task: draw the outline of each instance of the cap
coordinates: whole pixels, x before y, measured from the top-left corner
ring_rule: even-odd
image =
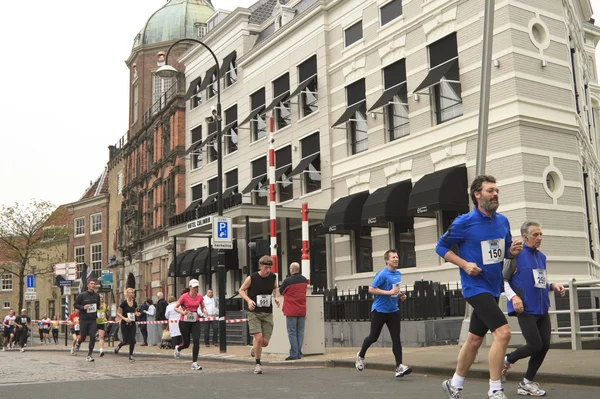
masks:
[[[191,279],[193,280],[190,280],[188,285],[190,286],[188,287],[199,287],[199,281],[195,279]]]
[[[25,309],[21,309],[21,312],[25,312],[28,310]]]

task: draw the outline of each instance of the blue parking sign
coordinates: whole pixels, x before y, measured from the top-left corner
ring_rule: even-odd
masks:
[[[224,239],[230,238],[228,236],[228,223],[225,221],[219,221],[218,224],[218,237]]]

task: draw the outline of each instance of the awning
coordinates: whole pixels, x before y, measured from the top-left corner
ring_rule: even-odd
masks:
[[[287,170],[291,169],[291,164],[289,164],[280,168],[275,171],[275,182],[280,181],[281,177],[284,175]],[[288,175],[287,177],[289,178],[290,176]]]
[[[265,108],[264,112],[267,112],[273,109],[281,103],[289,98],[289,90],[279,95]]]
[[[378,225],[386,227],[388,222],[400,222],[412,217],[407,214],[409,197],[412,189],[412,184],[410,180],[401,181],[378,189],[369,195],[362,209],[362,226],[376,226]]]
[[[290,97],[294,97],[298,95],[307,88],[307,86],[317,78],[316,74],[300,83],[296,88],[290,95]]]
[[[209,134],[205,140],[201,142],[200,147],[202,147],[204,146],[212,140],[214,139],[217,134],[217,132],[216,131],[210,134]]]
[[[435,211],[453,211],[465,213],[469,212],[467,172],[465,165],[454,167],[441,170],[424,176],[419,180],[415,184],[410,195],[408,203],[408,215],[422,217],[435,217]]]
[[[228,124],[224,127],[222,128],[222,132],[226,133],[230,129],[236,124],[237,124],[237,121],[238,120],[234,121]]]
[[[256,189],[258,185],[266,176],[266,174],[264,174],[253,178],[250,183],[242,192],[242,194],[247,194],[251,192],[252,190]]]
[[[332,126],[332,128],[333,128],[349,121],[356,112],[365,102],[365,100],[362,100],[348,107],[342,115]]]
[[[393,98],[396,95],[406,86],[406,82],[403,82],[384,91],[381,96],[367,112],[370,112],[383,106],[388,104]]]
[[[214,194],[210,194],[203,203],[206,204],[208,204],[216,200],[217,196],[217,193],[212,193]]]
[[[440,83],[441,79],[458,63],[458,59],[455,59],[444,64],[438,66],[430,70],[428,74],[422,83],[415,89],[414,89],[413,93],[429,88]]]
[[[220,69],[220,74],[219,78],[221,78],[225,76],[229,69],[229,64],[230,64],[232,60],[236,58],[236,51],[233,51],[233,52],[226,56],[223,60],[222,65]]]
[[[291,177],[300,174],[307,169],[307,168],[320,154],[321,153],[317,152],[302,159],[299,163],[291,172],[288,177]]]
[[[197,249],[195,258],[192,265],[192,274],[195,275],[204,274],[208,271],[207,262],[208,255],[209,251],[208,252],[208,247],[205,246]]]
[[[336,234],[360,229],[361,225],[361,216],[363,206],[369,195],[368,190],[348,196],[340,198],[331,205],[326,214],[322,224],[327,228],[327,233]]]
[[[184,213],[190,211],[194,210],[195,209],[202,204],[202,199],[198,199],[191,202],[189,206],[185,209]]]
[[[233,194],[237,190],[238,186],[234,186],[234,187],[227,188],[223,193],[223,198],[225,198]]]
[[[202,80],[201,76],[200,76],[191,81],[191,82],[187,91],[182,101],[186,101],[196,94],[196,87]]]
[[[200,141],[191,145],[186,151],[184,155],[187,155],[200,149],[202,146],[202,142]]]
[[[265,109],[265,105],[261,105],[250,113],[239,125],[243,125],[247,123],[252,120]]]
[[[205,77],[200,86],[199,89],[200,92],[206,89],[211,82],[212,84],[212,76],[215,74],[217,67],[216,65],[207,70]]]
[[[193,252],[193,250],[188,250],[178,254],[176,258],[176,262],[172,262],[169,268],[168,276],[171,277],[181,277],[181,273],[175,273],[175,264],[177,261],[177,267],[180,272],[181,268],[181,264],[184,258],[189,254]]]

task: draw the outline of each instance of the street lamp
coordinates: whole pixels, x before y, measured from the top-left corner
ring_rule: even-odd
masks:
[[[216,67],[217,85],[217,106],[215,118],[217,125],[217,194],[218,217],[223,215],[223,192],[222,188],[223,182],[222,147],[221,114],[221,107],[220,70],[219,61],[212,49],[200,40],[188,38],[184,38],[174,42],[168,49],[165,58],[165,64],[156,70],[156,75],[162,78],[172,78],[176,76],[178,72],[174,67],[169,65],[168,61],[170,52],[174,46],[182,42],[187,41],[202,45],[211,54],[214,59]],[[226,312],[225,279],[225,251],[219,248],[218,253],[218,278],[219,300],[219,315],[221,319],[219,322],[219,330],[220,352],[225,354],[226,350],[226,322],[224,317]]]

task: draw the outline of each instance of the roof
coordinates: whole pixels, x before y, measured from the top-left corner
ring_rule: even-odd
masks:
[[[87,189],[79,200],[80,201],[85,199],[89,199],[91,198],[109,193],[108,180],[108,175],[106,167],[99,178]]]
[[[70,220],[69,215],[67,209],[65,205],[60,205],[49,217],[44,226],[63,226],[68,225]]]
[[[272,16],[273,10],[278,3],[286,5],[290,0],[260,0],[249,7],[251,13],[249,20],[249,23],[253,24],[260,25]]]

